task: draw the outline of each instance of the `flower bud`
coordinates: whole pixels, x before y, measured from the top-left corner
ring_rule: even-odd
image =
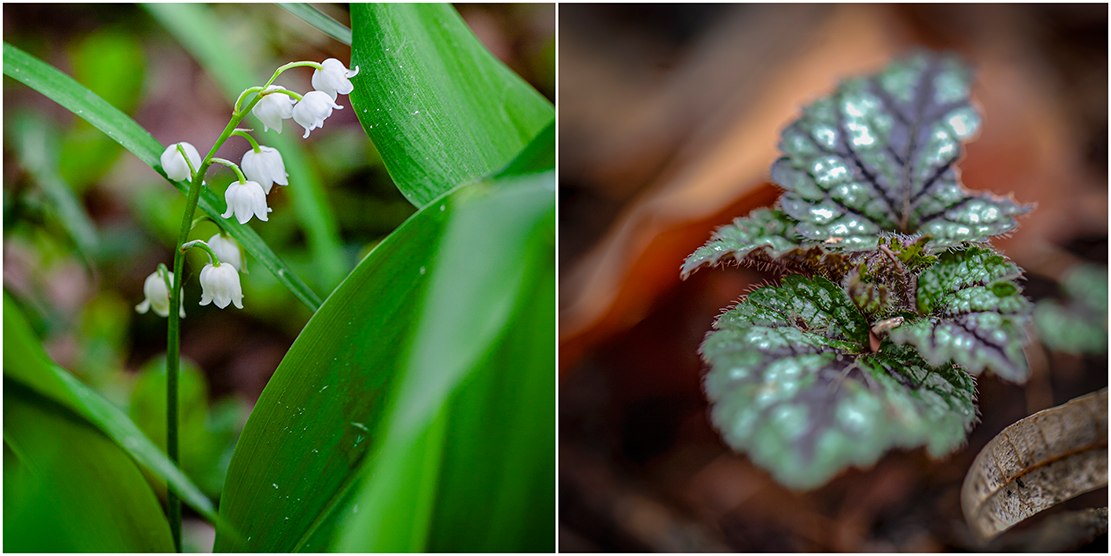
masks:
[[[225,308],[229,303],[233,303],[237,308],[242,309],[242,300],[243,296],[238,272],[231,264],[221,264],[217,266],[208,263],[202,270],[199,277],[202,288],[202,297],[199,305],[203,306],[214,302],[221,309]]]
[[[248,222],[252,216],[256,216],[262,221],[267,221],[267,214],[270,210],[266,203],[266,195],[261,185],[256,182],[250,180],[243,182],[233,182],[225,192],[225,198],[227,205],[227,210],[221,217],[230,218],[234,214],[241,225]]]
[[[247,151],[242,158],[241,169],[247,178],[260,184],[268,196],[274,183],[281,185],[288,185],[288,175],[285,170],[284,164],[281,154],[277,149],[265,146],[259,146],[260,152],[256,153],[253,149]]]
[[[146,314],[152,307],[156,314],[162,317],[168,317],[170,308],[169,296],[170,292],[165,280],[161,274],[161,270],[157,270],[146,278],[143,289],[145,297],[144,301],[135,307],[136,311],[141,314]],[[172,285],[173,279],[173,273],[167,271],[168,280]],[[185,318],[184,306],[180,304],[180,317]],[[181,292],[182,300],[184,292]]]
[[[281,133],[283,124],[281,120],[291,118],[293,114],[294,99],[286,94],[278,93],[271,93],[262,97],[251,111],[264,125],[264,130],[275,129],[276,132]],[[284,87],[273,85],[262,92],[278,90],[285,90]]]
[[[307,130],[302,138],[307,138],[311,130],[322,127],[324,120],[331,115],[333,109],[342,109],[343,107],[336,104],[332,98],[326,92],[312,91],[303,96],[302,100],[296,103],[293,109],[293,119]]]
[[[315,90],[327,93],[334,101],[338,94],[348,94],[353,90],[353,86],[349,79],[358,74],[358,68],[352,71],[347,69],[342,62],[334,58],[330,58],[321,63],[323,69],[314,71],[312,78],[312,84]]]
[[[239,271],[243,272],[242,253],[239,245],[233,238],[224,236],[222,233],[217,233],[209,239],[206,243],[209,247],[216,255],[221,263],[225,263],[233,266]]]
[[[179,151],[176,145],[180,144],[187,154],[194,169],[199,167],[202,160],[196,148],[187,142],[182,142],[169,145],[161,155],[160,160],[162,168],[168,178],[175,181],[186,181],[190,180],[192,176],[189,165]]]

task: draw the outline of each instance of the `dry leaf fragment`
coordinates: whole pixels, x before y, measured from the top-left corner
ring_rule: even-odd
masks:
[[[1023,520],[1058,503],[1107,485],[1108,447],[1107,415],[1108,409],[1107,393],[1105,389],[1077,398],[1065,404],[1036,413],[1009,426],[987,444],[974,461],[962,487],[962,506],[969,528],[984,541],[989,540]]]

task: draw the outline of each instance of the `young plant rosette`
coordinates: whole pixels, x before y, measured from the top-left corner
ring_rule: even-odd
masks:
[[[848,466],[870,466],[890,448],[923,446],[936,458],[960,448],[976,420],[975,377],[987,371],[1012,382],[1025,382],[1029,372],[1023,349],[1033,306],[1021,294],[1022,270],[989,246],[988,238],[1014,230],[1016,216],[1032,209],[1007,198],[969,191],[961,184],[956,166],[963,142],[975,135],[981,118],[969,101],[972,73],[958,57],[916,51],[874,75],[844,81],[835,93],[804,108],[802,117],[784,130],[779,148],[785,155],[772,165],[772,179],[785,190],[775,209],[759,209],[715,231],[711,240],[687,258],[680,272],[684,279],[697,269],[732,260],[787,272],[780,285],[759,288],[717,318],[699,351],[710,368],[704,383],[714,425],[732,448],[747,455],[786,486],[802,490],[820,486]]]

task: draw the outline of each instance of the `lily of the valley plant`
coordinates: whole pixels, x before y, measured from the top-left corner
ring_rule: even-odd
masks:
[[[932,456],[943,456],[962,445],[977,416],[974,377],[987,371],[1012,382],[1024,382],[1029,372],[1023,349],[1032,306],[1021,294],[1022,270],[991,248],[987,239],[1015,229],[1015,216],[1030,210],[1008,198],[965,190],[956,168],[962,144],[976,133],[981,119],[970,103],[971,72],[957,57],[920,52],[901,59],[877,74],[844,82],[835,93],[806,107],[802,117],[783,132],[780,148],[784,155],[771,168],[772,179],[785,190],[775,209],[760,209],[717,230],[710,241],[687,258],[681,276],[731,259],[788,272],[780,285],[757,289],[718,318],[699,350],[710,369],[705,381],[714,424],[731,447],[746,454],[790,488],[819,487],[847,466],[873,464],[888,448],[925,446]]]
[[[179,361],[179,319],[184,317],[182,282],[185,249],[192,247],[205,249],[211,261],[200,272],[199,278],[202,289],[201,305],[213,304],[222,309],[230,305],[243,309],[243,296],[239,273],[245,269],[242,248],[223,231],[207,240],[186,241],[194,223],[194,214],[207,171],[213,163],[224,164],[235,172],[237,179],[228,186],[225,193],[227,208],[221,217],[247,224],[253,216],[266,223],[270,210],[266,199],[274,185],[289,185],[282,156],[277,149],[259,144],[247,129],[238,128],[239,123],[251,112],[263,123],[265,130],[282,131],[282,120],[292,118],[305,129],[304,137],[323,125],[334,109],[343,109],[335,102],[338,94],[349,94],[354,88],[349,79],[357,74],[358,68],[349,71],[339,60],[332,58],[320,63],[308,61],[293,62],[278,68],[266,84],[243,91],[235,103],[231,119],[203,159],[193,145],[183,141],[169,145],[161,155],[162,170],[168,180],[189,182],[188,198],[175,251],[172,272],[162,265],[144,282],[144,300],[135,309],[144,314],[152,308],[157,315],[169,318],[167,348],[167,454],[173,462],[178,462],[177,378]],[[302,95],[272,84],[283,72],[296,67],[314,67],[312,83],[315,90]],[[239,164],[213,156],[232,135],[247,139],[251,148],[245,152]],[[168,494],[170,522],[176,548],[181,549],[181,507],[178,499],[171,490]]]

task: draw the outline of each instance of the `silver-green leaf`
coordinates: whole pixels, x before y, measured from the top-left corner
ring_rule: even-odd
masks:
[[[936,244],[953,245],[966,241],[980,241],[1015,229],[1015,216],[1033,208],[986,193],[973,194],[962,185],[956,165],[962,153],[961,144],[975,135],[982,120],[968,99],[973,76],[969,68],[955,56],[917,52],[895,62],[876,75],[844,81],[835,93],[806,107],[802,117],[783,132],[780,147],[785,156],[772,165],[772,179],[787,191],[780,200],[782,211],[799,222],[797,232],[807,239],[822,241],[837,237],[841,247],[867,249],[875,247],[880,231],[932,235]]]
[[[761,208],[753,211],[749,216],[736,218],[731,224],[720,227],[714,233],[710,241],[698,249],[687,258],[681,268],[681,278],[685,279],[696,270],[704,266],[714,266],[732,259],[740,262],[750,255],[765,255],[770,258],[779,257],[799,247],[799,242],[793,239],[795,222],[780,211]]]
[[[1021,295],[1022,290],[1017,281],[1022,275],[1022,271],[1005,257],[985,247],[974,246],[961,249],[954,248],[939,255],[937,263],[924,270],[918,278],[917,299],[919,313],[925,317],[891,330],[890,337],[894,343],[914,345],[927,362],[936,365],[952,360],[974,376],[988,370],[1005,379],[1020,383],[1026,381],[1029,371],[1023,348],[1027,337],[1023,328],[1031,318],[1032,304]]]
[[[787,275],[782,286],[760,288],[718,319],[700,351],[711,368],[704,385],[712,406],[712,420],[730,446],[749,455],[756,464],[770,471],[781,484],[798,489],[816,488],[850,465],[869,466],[890,448],[925,446],[934,457],[946,454],[962,444],[975,419],[974,379],[951,364],[930,366],[911,349],[884,341],[875,353],[869,349],[869,325],[840,286],[823,277]]]

